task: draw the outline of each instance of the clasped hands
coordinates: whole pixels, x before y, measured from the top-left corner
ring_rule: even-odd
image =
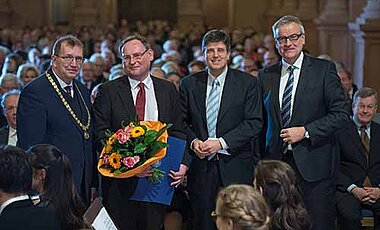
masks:
[[[193,150],[197,156],[201,159],[205,158],[206,156],[214,154],[221,150],[222,150],[222,148],[221,144],[218,139],[214,138],[204,141],[200,141],[202,140],[197,139],[193,141]]]
[[[280,132],[280,137],[283,139],[284,143],[291,144],[297,143],[298,142],[302,140],[305,136],[305,128],[303,127],[292,127],[290,128],[282,129]]]
[[[366,187],[362,188],[360,187],[356,187],[351,191],[354,195],[361,203],[369,205],[374,204],[380,197],[380,188],[374,187]]]

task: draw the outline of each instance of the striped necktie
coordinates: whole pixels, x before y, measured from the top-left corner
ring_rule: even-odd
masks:
[[[288,128],[290,124],[291,120],[291,101],[293,88],[294,80],[294,69],[297,67],[291,66],[290,65],[288,69],[289,73],[289,77],[284,90],[282,101],[282,107],[281,114],[283,126],[283,128]]]
[[[216,130],[217,120],[219,108],[220,88],[220,84],[218,80],[214,79],[213,81],[212,88],[207,99],[206,110],[206,114],[207,124],[208,134],[209,138],[216,138]],[[217,154],[212,154],[207,157],[208,160],[210,160]]]

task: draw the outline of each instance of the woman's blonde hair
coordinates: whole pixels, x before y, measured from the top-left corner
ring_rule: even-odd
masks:
[[[242,230],[268,230],[270,222],[269,214],[269,210],[264,199],[261,194],[252,187],[248,185],[237,184],[235,185],[231,185],[225,188],[220,191],[217,197],[217,201],[219,205],[218,215],[224,218],[228,218],[232,220],[237,229]]]

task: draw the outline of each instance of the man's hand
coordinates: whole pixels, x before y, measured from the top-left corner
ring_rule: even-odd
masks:
[[[171,169],[169,175],[174,181],[169,185],[173,186],[178,187],[183,181],[188,168],[186,165],[182,164],[180,164],[180,166],[179,171],[176,172],[172,170]]]
[[[201,159],[205,158],[208,154],[208,152],[207,151],[203,151],[204,142],[198,139],[197,139],[193,141],[193,146],[192,146],[194,151],[197,156]]]
[[[221,150],[222,150],[222,147],[220,141],[217,139],[209,139],[205,141],[202,150],[208,153],[207,154],[207,155],[211,155],[216,153]]]
[[[369,196],[368,202],[369,204],[373,204],[377,202],[376,201],[380,198],[380,188],[374,187],[364,187],[364,189],[368,194],[368,198]]]
[[[292,127],[290,128],[282,129],[280,133],[280,137],[282,138],[284,142],[288,144],[292,144],[296,143],[300,141],[304,138],[305,132],[305,128],[303,127]]]
[[[369,198],[369,196],[368,192],[364,189],[359,187],[354,187],[356,188],[352,189],[351,193],[362,203],[368,202]]]
[[[147,167],[144,171],[141,172],[141,173],[134,175],[141,178],[146,177],[152,176],[153,170],[152,166]]]

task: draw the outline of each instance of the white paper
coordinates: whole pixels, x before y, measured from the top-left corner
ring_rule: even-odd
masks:
[[[99,211],[99,212],[94,221],[92,224],[92,227],[96,230],[118,230],[107,212],[104,207]]]

